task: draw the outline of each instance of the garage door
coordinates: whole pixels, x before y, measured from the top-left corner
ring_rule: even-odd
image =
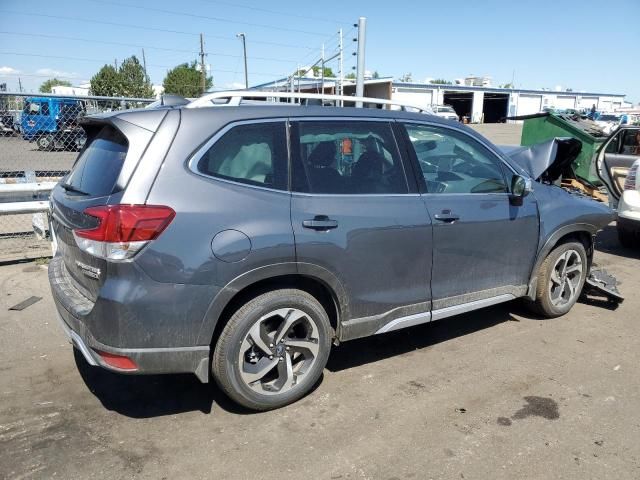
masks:
[[[558,96],[555,103],[555,107],[559,109],[571,109],[575,108],[575,103],[576,97],[574,96]]]
[[[432,105],[432,91],[427,91],[415,89],[402,89],[398,88],[395,92],[392,93],[392,100],[420,107],[428,107]]]
[[[528,95],[520,94],[517,104],[517,115],[527,115],[537,113],[541,111],[541,105],[542,95]]]
[[[584,108],[591,109],[593,105],[596,105],[596,108],[598,108],[598,97],[582,97],[579,101],[579,108]]]

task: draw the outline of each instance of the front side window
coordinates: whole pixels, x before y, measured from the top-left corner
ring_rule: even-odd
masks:
[[[281,189],[287,189],[287,156],[285,122],[264,122],[236,126],[232,128],[216,141],[198,161],[197,170],[206,175],[262,187]]]
[[[477,141],[465,134],[454,130],[425,125],[407,124],[405,126],[426,183],[428,193],[500,193],[508,191],[502,169],[497,158]]]
[[[295,191],[324,194],[400,194],[408,192],[407,182],[393,134],[390,126],[387,122],[357,121],[304,121],[297,124],[297,135],[292,146],[298,155],[294,156],[293,187]]]

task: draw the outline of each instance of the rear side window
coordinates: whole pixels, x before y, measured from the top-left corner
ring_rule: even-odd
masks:
[[[287,189],[287,154],[285,122],[265,122],[260,123],[240,125],[233,127],[214,143],[200,159],[197,165],[197,169],[200,173],[219,178],[262,187],[281,189]]]
[[[330,121],[304,121],[296,124],[293,149],[299,153],[295,157],[292,178],[294,191],[322,194],[401,194],[409,192],[402,164],[391,128],[387,122],[357,121]]]
[[[125,137],[113,127],[105,126],[100,131],[89,143],[76,162],[66,183],[91,196],[105,196],[111,194],[121,170],[128,150],[128,143]]]

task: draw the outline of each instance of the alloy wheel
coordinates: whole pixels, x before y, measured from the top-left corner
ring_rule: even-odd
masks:
[[[302,381],[305,376],[311,369],[319,354],[319,339],[318,328],[314,320],[306,313],[296,308],[281,308],[262,316],[251,328],[242,341],[239,355],[240,377],[249,388],[261,394],[279,394],[289,391]]]
[[[579,289],[583,270],[583,265],[580,253],[572,249],[563,253],[556,261],[551,272],[549,287],[549,291],[551,303],[556,307],[562,307],[573,301],[579,293]]]

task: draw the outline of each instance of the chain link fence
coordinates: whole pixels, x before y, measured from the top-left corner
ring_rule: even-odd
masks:
[[[69,171],[85,142],[85,135],[78,122],[84,116],[112,111],[144,107],[151,103],[153,99],[142,99],[114,97],[69,96],[0,92],[0,262],[47,256],[51,254],[50,245],[46,238],[48,234],[48,223],[46,209],[49,193],[54,184]]]

